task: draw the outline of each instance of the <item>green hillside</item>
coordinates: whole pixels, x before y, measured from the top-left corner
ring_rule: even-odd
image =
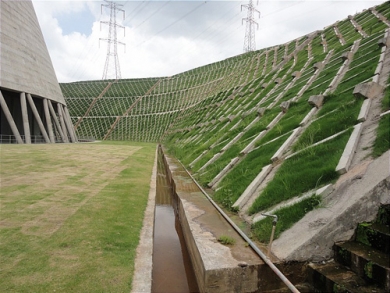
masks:
[[[367,124],[367,117],[378,116],[375,128],[378,135],[370,140],[360,139],[360,148],[369,149],[372,156],[378,156],[389,149],[390,115],[380,115],[390,110],[388,89],[389,71],[385,66],[386,50],[390,40],[387,31],[390,25],[390,3],[385,3],[335,23],[321,31],[314,32],[285,44],[244,54],[169,77],[68,83],[60,84],[79,138],[90,137],[99,140],[119,140],[160,142],[192,172],[200,183],[211,188],[215,200],[227,209],[238,212],[250,222],[254,223],[254,230],[260,239],[270,231],[264,231],[262,220],[259,213],[266,211],[281,212],[290,220],[279,224],[279,234],[322,201],[316,190],[335,181],[344,171],[341,160],[356,133],[361,136]],[[359,84],[365,84],[370,90],[379,88],[379,93],[373,96],[362,92],[354,94]]]

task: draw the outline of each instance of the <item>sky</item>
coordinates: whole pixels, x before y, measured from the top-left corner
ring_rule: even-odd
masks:
[[[246,28],[247,8],[241,6],[248,4],[250,0],[244,1],[217,0],[207,1],[148,0],[132,1],[114,1],[117,5],[116,15],[117,51],[121,78],[137,78],[171,76],[201,66],[222,60],[243,53]],[[111,75],[115,72],[113,43],[110,48],[112,54],[108,54],[109,45],[107,41],[109,34],[110,10],[106,1],[96,1],[32,0],[51,59],[59,82],[67,82],[102,79],[106,61],[108,55]],[[258,24],[255,34],[256,50],[286,43],[316,30],[321,30],[337,21],[376,5],[385,1],[352,1],[286,0],[282,1],[272,0],[260,1],[252,0],[259,13],[254,13],[254,19]]]

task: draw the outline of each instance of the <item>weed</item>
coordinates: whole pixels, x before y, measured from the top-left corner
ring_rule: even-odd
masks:
[[[225,245],[234,245],[235,243],[235,239],[229,236],[223,235],[222,235],[218,238],[218,242],[219,242]]]
[[[294,205],[282,208],[276,211],[274,214],[277,215],[279,220],[276,226],[275,233],[275,240],[279,237],[282,232],[290,228],[294,224],[298,221],[307,213],[315,208],[320,204],[321,200],[319,196],[314,195],[310,197],[299,202]],[[255,236],[259,241],[264,242],[268,242],[271,234],[272,226],[272,221],[274,220],[268,217],[252,225],[252,231]]]
[[[390,115],[385,115],[379,120],[379,125],[377,129],[377,136],[374,143],[372,155],[375,157],[379,157],[380,156],[389,149],[390,149],[390,139],[389,135],[390,131]]]

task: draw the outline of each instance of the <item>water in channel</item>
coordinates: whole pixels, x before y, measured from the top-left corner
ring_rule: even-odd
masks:
[[[154,236],[152,284],[152,293],[176,293],[198,292],[198,288],[191,263],[182,233],[180,223],[174,209],[175,201],[171,187],[168,182],[163,162],[159,154],[158,165],[156,201],[155,213]]]

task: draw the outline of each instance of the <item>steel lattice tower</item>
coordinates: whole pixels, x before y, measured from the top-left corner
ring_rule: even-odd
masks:
[[[117,51],[117,47],[118,43],[125,46],[124,42],[119,42],[117,39],[117,27],[125,29],[124,26],[119,25],[116,21],[116,17],[117,11],[123,11],[123,20],[125,17],[125,11],[118,7],[124,6],[111,1],[105,0],[106,4],[101,4],[101,11],[103,6],[110,8],[110,21],[101,21],[100,24],[107,24],[109,27],[108,38],[100,38],[99,40],[107,41],[108,44],[107,49],[107,54],[102,79],[121,79],[121,74],[118,56]]]
[[[254,7],[253,2],[252,0],[249,0],[249,4],[243,5],[241,5],[241,12],[243,8],[247,8],[247,17],[242,19],[242,24],[245,20],[246,24],[246,30],[244,42],[244,52],[248,52],[256,50],[255,34],[255,30],[254,26],[256,25],[258,30],[259,27],[258,23],[254,20],[254,15],[256,11],[259,15],[259,19],[260,17],[260,12]]]

